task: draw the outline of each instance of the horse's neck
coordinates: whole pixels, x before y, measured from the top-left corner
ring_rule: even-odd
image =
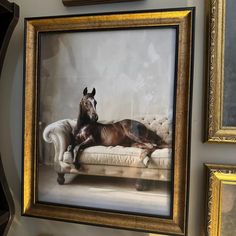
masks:
[[[91,123],[88,119],[85,119],[78,117],[77,122],[77,129],[81,129],[80,128]]]
[[[83,110],[81,104],[80,105],[79,114],[78,116],[76,128],[78,130],[82,127],[90,123],[90,120],[88,116]]]

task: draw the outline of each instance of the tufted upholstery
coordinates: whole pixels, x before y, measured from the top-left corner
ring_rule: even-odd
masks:
[[[46,127],[43,133],[43,137],[46,142],[54,144],[55,155],[54,158],[55,165],[57,172],[68,173],[75,173],[97,175],[103,175],[125,177],[140,178],[170,181],[171,159],[171,148],[155,150],[149,158],[146,154],[146,151],[138,148],[130,147],[123,147],[119,146],[113,147],[95,146],[87,148],[83,151],[80,157],[81,168],[77,170],[72,163],[67,163],[64,159],[64,154],[70,144],[71,135],[76,125],[76,120],[67,119],[61,120],[51,124]],[[135,120],[139,121],[147,127],[157,133],[171,147],[172,133],[172,125],[167,118],[159,116],[150,116],[140,117],[136,118]]]
[[[146,150],[141,149],[139,148],[131,147],[129,148],[121,146],[117,146],[113,147],[111,146],[107,147],[101,146],[92,146],[94,147],[89,147],[81,153],[80,158],[80,162],[86,164],[91,164],[119,166],[141,167],[145,167],[145,164],[144,159],[146,158],[147,154]]]
[[[137,117],[135,120],[139,121],[145,125],[145,126],[153,131],[163,139],[167,144],[171,144],[172,138],[172,123],[167,119],[169,118],[161,116],[155,115],[148,115],[141,117]]]

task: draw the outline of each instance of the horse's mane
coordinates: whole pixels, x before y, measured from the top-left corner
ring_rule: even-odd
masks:
[[[88,113],[83,112],[82,106],[80,102],[79,111],[77,122],[75,129],[75,131],[78,131],[80,127],[84,125],[85,124],[90,123],[90,120],[87,114]]]

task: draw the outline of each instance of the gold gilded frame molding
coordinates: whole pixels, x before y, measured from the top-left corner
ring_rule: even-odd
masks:
[[[207,164],[206,163],[207,175],[208,184],[207,189],[207,203],[206,226],[206,236],[220,236],[221,234],[221,204],[222,194],[221,187],[222,189],[222,184],[228,183],[229,184],[236,184],[236,166],[225,165]]]
[[[25,98],[24,107],[25,111],[24,124],[23,178],[23,188],[22,211],[23,215],[59,220],[103,226],[114,227],[169,234],[186,235],[187,207],[188,175],[188,171],[190,147],[189,139],[190,125],[191,81],[191,68],[193,27],[194,9],[192,8],[185,9],[154,11],[148,11],[125,13],[115,13],[96,15],[89,15],[43,18],[34,18],[26,19],[25,24],[26,29],[25,34]],[[173,190],[171,216],[168,218],[138,215],[139,214],[128,214],[120,212],[111,212],[100,210],[84,209],[77,207],[44,203],[37,201],[37,143],[36,136],[38,132],[37,118],[38,114],[38,110],[37,106],[39,99],[37,91],[37,87],[39,80],[37,70],[38,72],[39,33],[44,32],[62,32],[86,30],[130,29],[146,27],[167,27],[176,28],[177,32],[177,44],[178,54],[176,60],[177,66],[176,76],[177,80],[176,84],[175,127],[174,141],[175,145],[174,151],[173,170]]]
[[[236,127],[224,127],[222,122],[223,118],[223,105],[224,83],[224,52],[225,30],[225,8],[226,0],[207,0],[206,4],[207,28],[208,33],[207,36],[207,65],[206,69],[207,83],[206,89],[207,101],[206,124],[205,141],[210,142],[229,142],[233,143],[236,142]]]

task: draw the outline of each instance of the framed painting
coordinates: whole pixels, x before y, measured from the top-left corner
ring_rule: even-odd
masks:
[[[236,31],[235,26],[236,17],[234,13],[236,9],[236,2],[232,0],[207,0],[207,27],[208,33],[207,40],[208,38],[207,48],[207,66],[206,70],[207,80],[207,102],[206,125],[206,130],[205,141],[212,142],[229,142],[233,143],[236,142],[236,101],[235,90],[236,86],[235,79],[236,70],[233,62],[236,60],[236,49],[234,46]]]
[[[114,13],[104,14],[39,18],[30,18],[25,20],[25,88],[24,115],[23,196],[22,211],[24,215],[89,224],[145,231],[184,235],[186,231],[186,223],[188,180],[188,165],[190,147],[189,138],[190,132],[192,47],[194,8],[185,9]]]
[[[140,1],[142,0],[62,0],[63,4],[66,6],[78,6],[87,5],[104,4],[114,3],[123,2]]]
[[[209,236],[217,235],[220,236],[228,236],[236,234],[236,223],[235,219],[236,213],[236,166],[224,165],[218,165],[206,164],[207,172],[208,183],[207,194],[207,212],[206,231],[206,235]]]

